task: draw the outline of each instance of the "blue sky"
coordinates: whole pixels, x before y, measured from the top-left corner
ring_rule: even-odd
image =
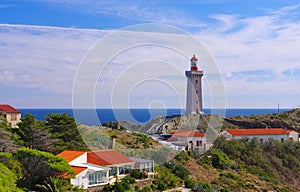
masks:
[[[300,4],[296,1],[266,0],[244,1],[237,0],[163,1],[142,1],[42,0],[1,0],[0,5],[0,103],[9,103],[20,108],[52,107],[64,108],[72,107],[72,90],[79,65],[90,49],[100,40],[125,27],[136,24],[149,23],[168,24],[182,29],[198,40],[210,51],[219,67],[223,79],[226,92],[226,107],[233,108],[275,108],[279,102],[282,107],[292,108],[300,106],[299,96],[300,92],[299,75],[300,67]],[[132,62],[129,58],[135,58],[134,62],[142,62],[144,58],[150,55],[161,55],[160,59],[167,62],[180,63],[176,66],[182,74],[169,74],[167,69],[158,69],[158,76],[176,81],[178,87],[185,86],[186,82],[183,71],[189,68],[188,60],[174,52],[154,47],[150,49],[143,48],[133,49],[121,54],[106,67],[95,88],[95,102],[97,107],[111,107],[112,88],[120,76],[115,74],[124,74]],[[167,87],[165,92],[157,91],[165,88],[153,81],[151,85],[141,84],[128,95],[132,107],[147,107],[159,101],[160,105],[170,107],[184,107],[184,103],[178,104],[178,95],[185,97],[184,87],[179,89],[181,93],[176,93]],[[212,102],[211,98],[210,87],[204,76],[204,107],[210,108]],[[200,68],[205,68],[205,63],[200,63]],[[118,67],[118,63],[123,63],[124,67]]]

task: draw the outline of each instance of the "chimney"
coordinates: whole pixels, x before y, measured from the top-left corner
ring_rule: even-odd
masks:
[[[114,149],[115,147],[115,137],[111,137],[112,139],[110,149]]]

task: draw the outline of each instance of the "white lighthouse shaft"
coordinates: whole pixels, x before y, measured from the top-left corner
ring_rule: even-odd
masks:
[[[186,113],[189,114],[199,114],[203,113],[202,94],[202,81],[201,79],[203,75],[203,71],[199,71],[198,68],[197,64],[198,60],[196,56],[194,55],[191,59],[191,69],[190,71],[186,71],[185,74],[187,78],[187,89],[186,108]]]

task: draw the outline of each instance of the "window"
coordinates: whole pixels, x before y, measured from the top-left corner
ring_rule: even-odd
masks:
[[[106,183],[107,181],[106,172],[92,172],[94,173],[89,173],[89,185],[93,185],[97,184]]]
[[[195,80],[195,83],[198,84],[198,80]]]
[[[153,167],[152,163],[148,162],[150,163],[146,163],[145,170],[148,172],[152,172],[153,168]]]
[[[198,140],[197,142],[196,140],[196,145],[197,147],[201,147],[202,145],[202,140]]]
[[[125,174],[129,174],[129,172],[131,168],[131,166],[130,165],[127,165],[119,167],[119,173],[120,175]]]
[[[284,138],[281,138],[281,142],[285,141],[284,140]]]
[[[117,171],[116,167],[111,167],[111,168],[109,172],[109,176],[116,175],[116,169]]]
[[[16,121],[17,119],[17,114],[11,114],[11,119],[12,121]]]

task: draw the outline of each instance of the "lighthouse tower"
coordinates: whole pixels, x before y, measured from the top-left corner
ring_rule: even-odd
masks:
[[[186,113],[189,114],[202,114],[203,112],[202,99],[202,84],[201,79],[203,75],[203,71],[199,70],[198,69],[198,59],[194,54],[190,61],[191,63],[191,67],[190,71],[185,71],[185,74],[187,78],[187,89],[186,108]]]

